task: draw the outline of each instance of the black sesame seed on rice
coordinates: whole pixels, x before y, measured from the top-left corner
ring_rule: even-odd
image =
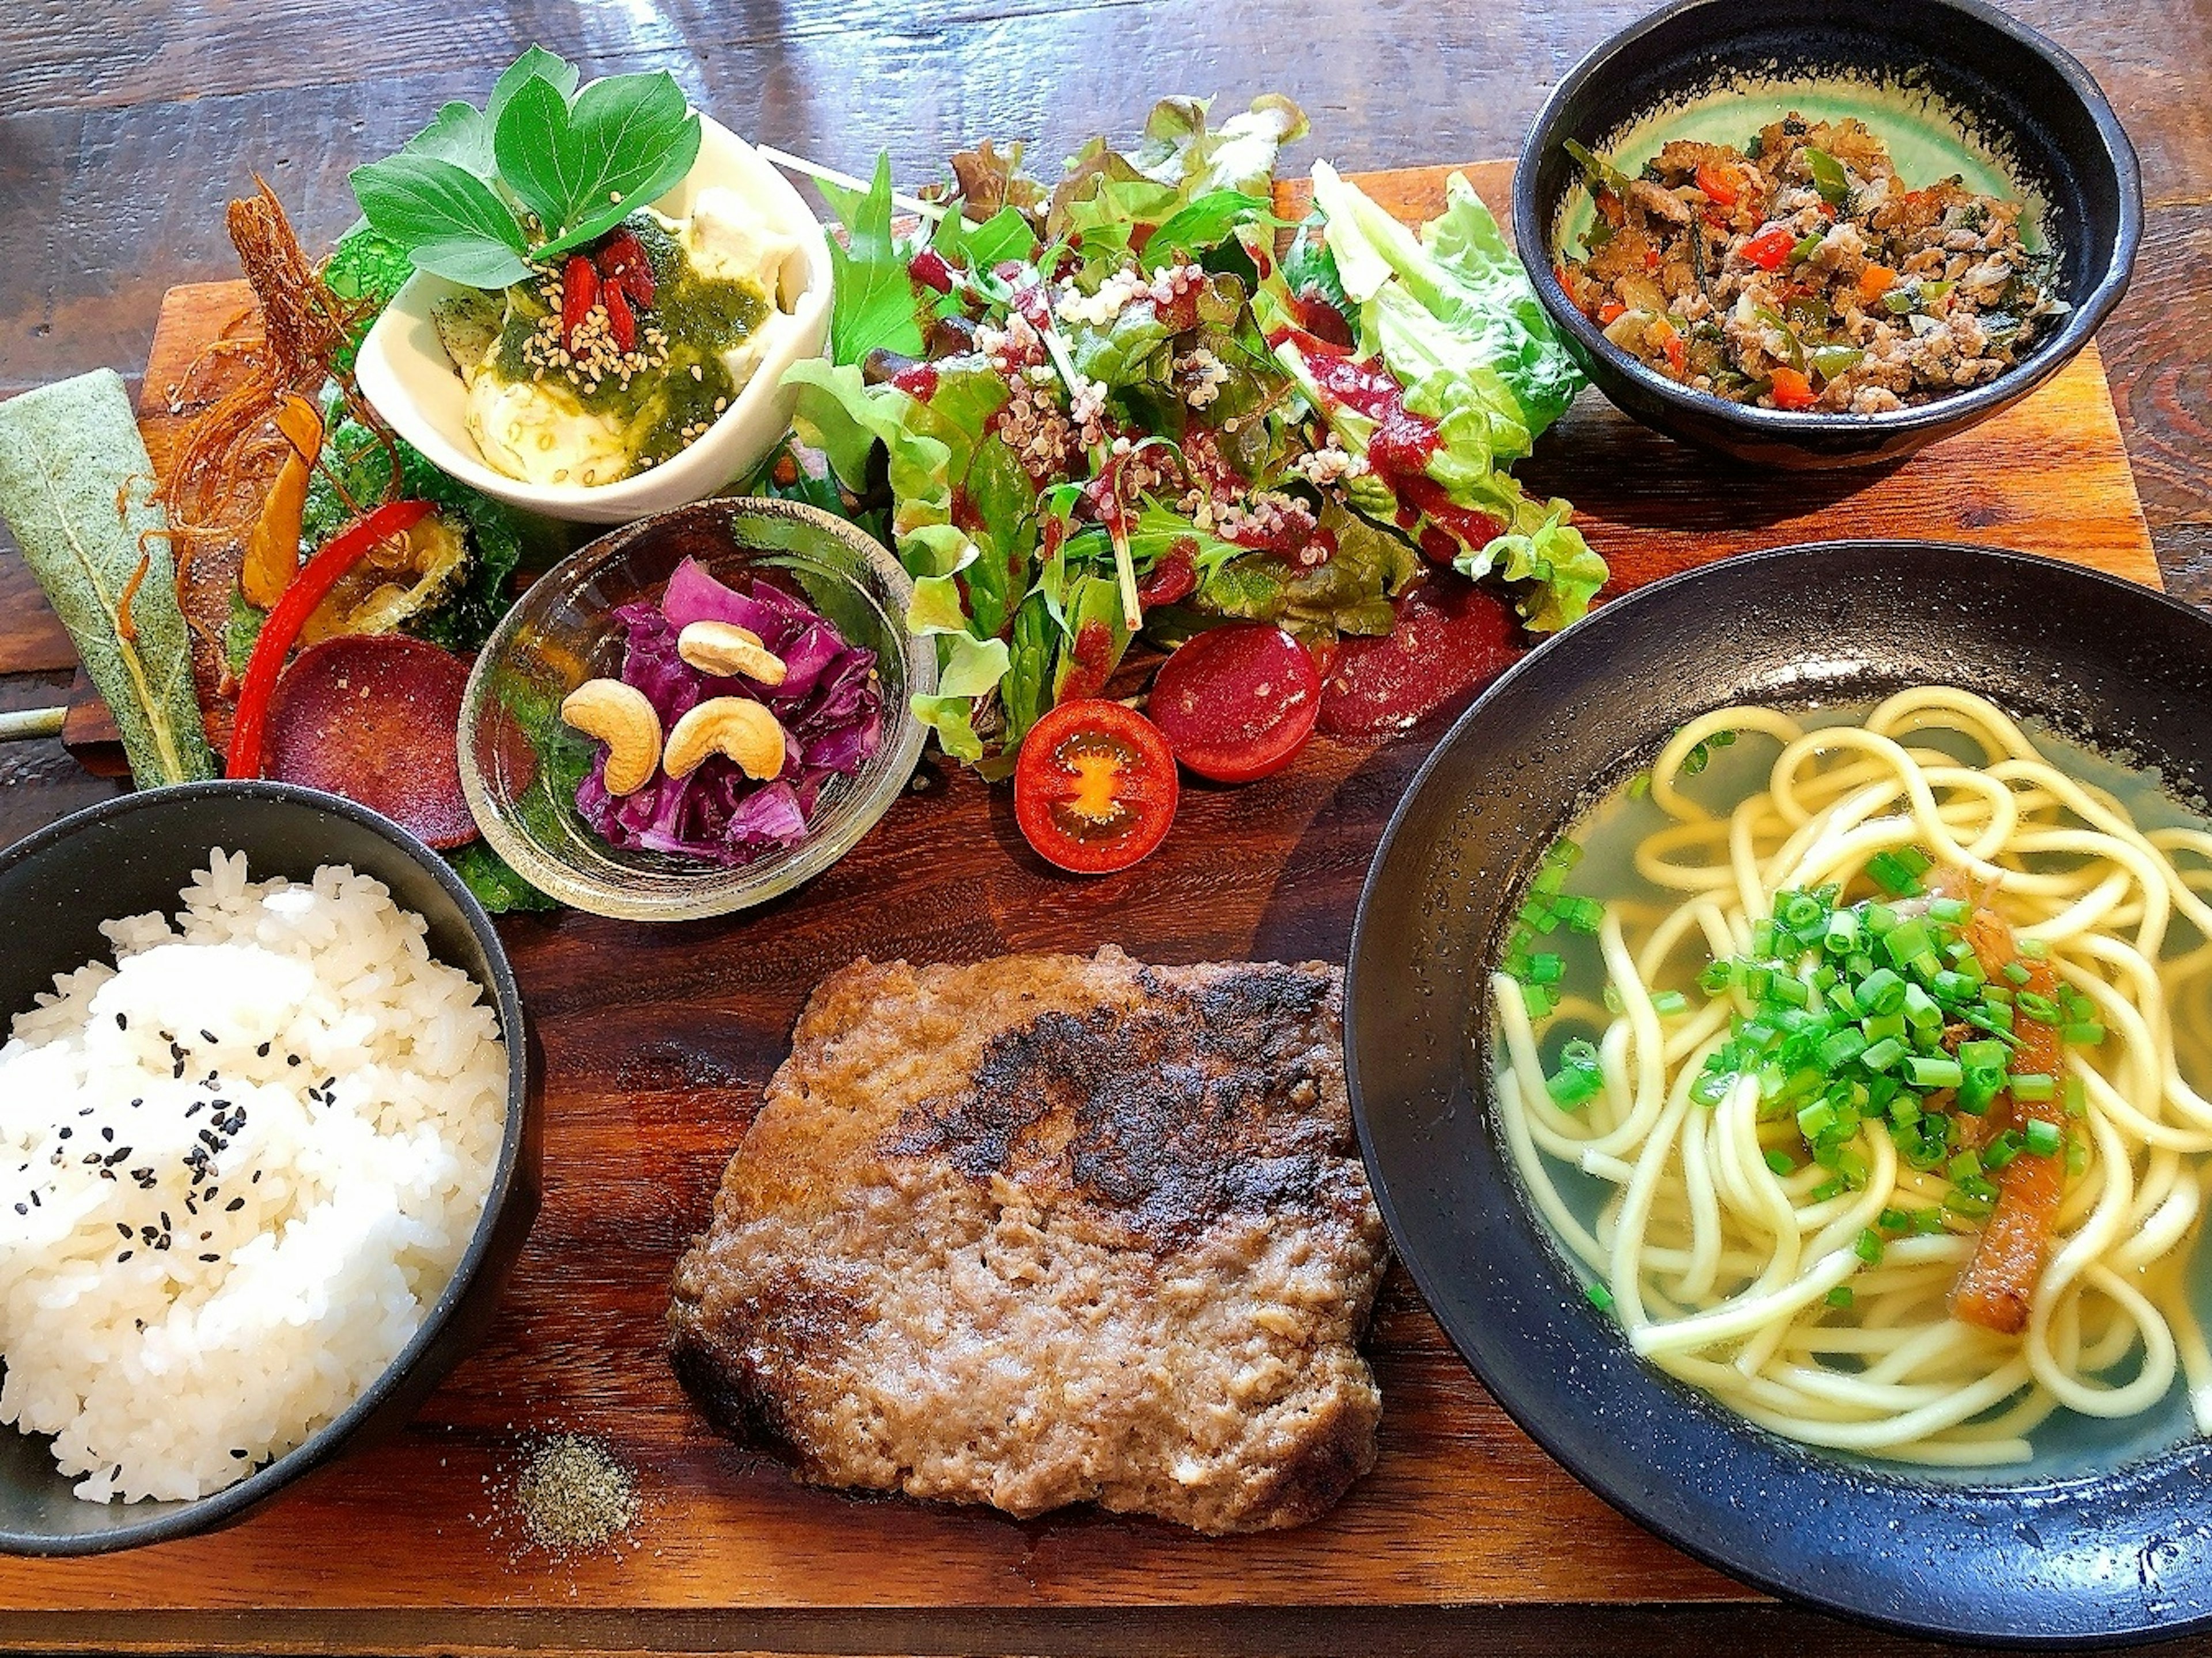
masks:
[[[226,1212],[235,1212],[244,1207],[246,1200],[243,1196],[234,1198],[224,1206]]]

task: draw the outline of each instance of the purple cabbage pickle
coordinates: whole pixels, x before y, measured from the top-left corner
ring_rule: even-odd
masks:
[[[714,754],[683,780],[660,774],[629,797],[613,797],[604,787],[605,751],[577,788],[577,809],[592,829],[612,846],[682,855],[729,867],[749,864],[769,849],[802,843],[823,787],[831,776],[855,774],[877,750],[882,735],[882,697],[873,652],[848,643],[828,620],[767,580],[755,579],[750,592],[738,592],[687,558],[673,574],[659,604],[635,601],[611,613],[624,638],[621,679],[646,693],[666,732],[688,710],[711,697],[738,695],[764,702],[787,732],[787,761],[778,779],[749,780],[733,761]],[[730,623],[753,631],[787,666],[784,683],[772,689],[740,678],[707,677],[682,660],[676,647],[682,627],[702,619]]]

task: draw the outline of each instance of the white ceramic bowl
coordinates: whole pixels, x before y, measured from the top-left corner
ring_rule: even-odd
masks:
[[[738,190],[801,243],[800,270],[787,272],[778,313],[765,325],[777,333],[751,380],[708,431],[672,459],[610,484],[540,486],[509,477],[487,464],[466,426],[466,389],[438,340],[432,318],[434,304],[459,289],[442,278],[419,272],[404,285],[371,330],[358,356],[357,374],[362,392],[392,428],[449,475],[518,508],[572,522],[621,523],[714,495],[760,463],[787,432],[796,392],[781,384],[790,364],[823,351],[830,324],[832,270],[824,231],[786,178],[735,134],[702,115],[701,147],[696,164],[677,187],[652,205],[671,218],[687,216],[700,190],[714,185]]]

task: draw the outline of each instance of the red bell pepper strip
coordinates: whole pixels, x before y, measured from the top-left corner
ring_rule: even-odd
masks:
[[[1761,269],[1771,271],[1782,267],[1799,240],[1787,227],[1777,225],[1764,231],[1744,244],[1741,251],[1744,258]]]
[[[1741,191],[1740,179],[1733,169],[1725,164],[1709,161],[1699,162],[1695,171],[1695,180],[1698,187],[1717,205],[1725,208],[1735,206]]]
[[[254,646],[242,683],[226,765],[226,775],[232,779],[260,777],[269,708],[282,670],[307,619],[337,583],[374,546],[410,530],[434,509],[433,502],[405,500],[380,507],[331,539],[295,575],[266,618]]]
[[[1798,370],[1778,366],[1769,373],[1771,393],[1777,409],[1789,410],[1803,410],[1815,406],[1817,398],[1807,376]]]

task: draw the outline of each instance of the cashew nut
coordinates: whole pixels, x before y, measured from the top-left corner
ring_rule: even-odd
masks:
[[[741,626],[714,621],[696,621],[684,627],[678,639],[677,650],[684,661],[703,673],[719,677],[740,676],[769,687],[781,686],[787,676],[787,665],[782,659],[766,649],[758,635]]]
[[[680,718],[669,735],[661,762],[669,776],[681,778],[696,769],[709,754],[720,752],[736,762],[748,777],[761,780],[780,775],[786,759],[786,734],[765,705],[743,697],[716,697],[699,703]]]
[[[662,745],[659,716],[644,692],[620,680],[603,677],[586,681],[566,695],[560,710],[566,724],[608,744],[608,755],[602,775],[608,793],[619,797],[638,791],[652,780]]]

